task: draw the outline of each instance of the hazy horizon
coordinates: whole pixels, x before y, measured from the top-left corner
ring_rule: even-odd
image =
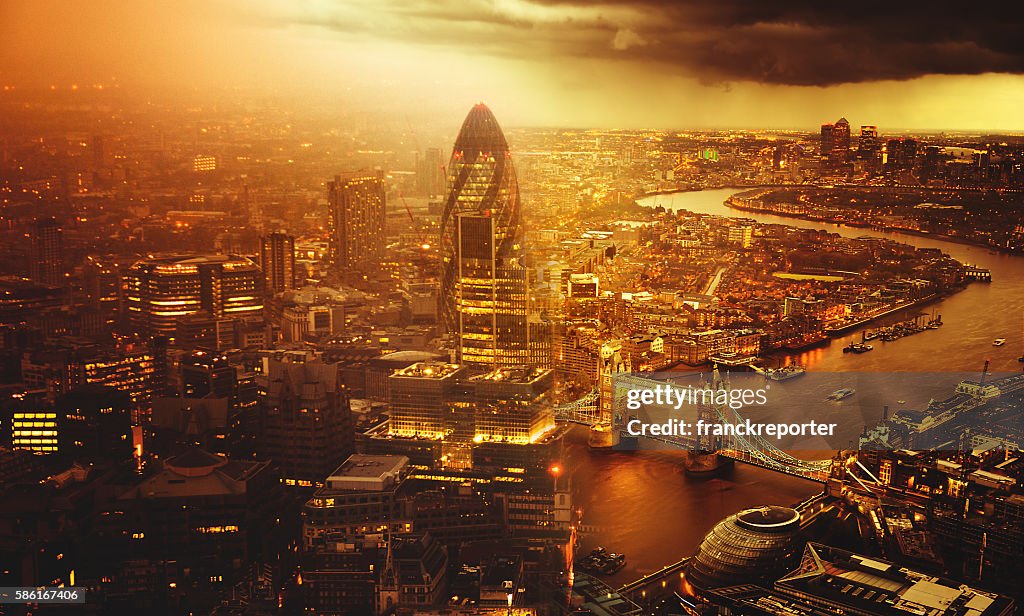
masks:
[[[683,130],[764,129],[814,131],[819,124],[847,116],[853,126],[878,125],[882,133],[909,131],[1024,132],[1024,47],[1016,35],[1021,21],[1017,11],[974,7],[971,16],[934,15],[924,6],[869,3],[853,14],[808,2],[750,6],[737,0],[719,3],[604,0],[588,5],[552,0],[487,0],[416,2],[354,0],[290,2],[228,0],[136,3],[125,0],[107,0],[70,4],[54,0],[12,0],[0,8],[0,34],[8,43],[0,52],[0,81],[17,90],[121,85],[119,92],[146,97],[175,91],[197,100],[229,87],[297,102],[295,106],[336,102],[348,112],[375,111],[437,118],[440,124],[458,123],[473,103],[485,100],[505,127]]]

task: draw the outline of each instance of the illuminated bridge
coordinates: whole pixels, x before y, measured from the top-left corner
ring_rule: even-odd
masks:
[[[820,460],[801,460],[780,449],[763,437],[754,435],[721,437],[675,436],[647,436],[630,438],[643,438],[691,451],[714,451],[725,457],[771,470],[823,483],[827,480],[833,463],[832,459]],[[608,412],[602,413],[601,393],[596,390],[575,401],[556,407],[556,421],[586,425],[597,431],[613,431],[612,443],[616,442],[624,427],[621,410],[625,408],[625,393],[631,389],[651,389],[657,386],[674,383],[628,374],[617,374],[614,379],[614,385]],[[698,417],[710,423],[725,425],[742,425],[747,421],[738,412],[723,405],[698,406]],[[721,383],[716,369],[713,382],[717,385]]]

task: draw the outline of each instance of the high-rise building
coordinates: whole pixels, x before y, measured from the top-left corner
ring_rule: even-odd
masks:
[[[261,237],[260,246],[260,265],[264,275],[265,289],[268,294],[277,294],[297,287],[297,278],[295,260],[295,237],[282,232],[276,232]]]
[[[355,271],[369,271],[378,266],[383,253],[385,225],[386,187],[383,171],[378,170],[349,173],[337,176],[328,186],[329,209],[328,222],[330,237],[330,259],[337,272],[348,273]]]
[[[840,165],[844,164],[848,161],[851,135],[850,125],[846,118],[841,118],[833,125],[832,134],[832,147],[829,156],[829,162],[834,165]]]
[[[438,148],[428,148],[425,152],[424,158],[419,163],[417,173],[417,185],[419,190],[424,194],[430,196],[436,196],[444,193],[446,179],[441,150]]]
[[[174,337],[179,319],[202,310],[214,317],[261,317],[263,309],[263,275],[256,264],[244,257],[219,255],[177,255],[150,258],[136,262],[126,273],[126,303],[129,316],[137,330],[152,335],[160,334]]]
[[[828,159],[832,151],[834,144],[834,124],[830,123],[821,124],[820,132],[819,156],[823,159]]]
[[[872,155],[877,151],[879,143],[878,138],[878,130],[877,126],[871,125],[862,125],[860,131],[860,135],[858,143],[858,158],[867,158]]]
[[[260,400],[262,423],[257,449],[260,456],[275,460],[285,487],[312,488],[321,486],[325,478],[353,452],[354,438],[349,399],[341,387],[338,365],[314,356],[305,358],[303,362],[269,358],[265,362],[264,396]]]
[[[442,214],[441,233],[442,272],[442,310],[446,329],[453,337],[458,361],[486,369],[534,363],[538,360],[530,344],[528,278],[526,269],[521,262],[520,200],[516,175],[507,141],[492,112],[482,103],[471,108],[456,139],[449,166],[448,191]]]
[[[118,258],[113,256],[88,255],[83,263],[82,268],[83,289],[86,296],[86,303],[99,311],[100,315],[109,326],[115,324],[120,317],[121,309],[121,288],[120,267]]]
[[[182,395],[187,398],[196,398],[213,397],[228,398],[232,397],[235,387],[235,369],[229,364],[225,355],[200,349],[196,349],[182,359],[180,364],[181,376]]]
[[[459,378],[466,370],[455,364],[428,361],[419,362],[393,372],[389,378],[390,412],[389,432],[392,436],[437,439],[443,439],[453,427],[449,417],[452,402],[459,384]],[[467,427],[471,433],[471,421]]]
[[[491,442],[521,445],[535,442],[555,428],[553,409],[550,398],[554,383],[554,373],[551,369],[531,368],[514,368],[510,369],[499,369],[473,379],[472,405],[475,410],[474,442]]]
[[[63,232],[60,224],[55,218],[46,218],[35,221],[31,233],[32,248],[30,265],[31,277],[35,282],[48,285],[63,286],[64,282],[64,265]]]
[[[884,167],[888,170],[899,170],[912,169],[917,158],[918,148],[918,143],[916,139],[910,138],[896,138],[888,140],[883,151]]]

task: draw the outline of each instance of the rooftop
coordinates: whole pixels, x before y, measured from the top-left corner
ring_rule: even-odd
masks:
[[[407,457],[398,455],[381,455],[353,454],[329,476],[329,479],[352,478],[381,478],[389,474],[398,473],[409,461]]]

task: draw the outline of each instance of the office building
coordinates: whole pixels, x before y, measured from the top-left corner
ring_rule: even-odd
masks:
[[[265,361],[263,388],[266,393],[259,401],[261,425],[257,449],[261,458],[272,459],[278,466],[282,481],[287,488],[313,488],[322,485],[325,477],[353,452],[354,435],[348,396],[342,391],[337,364],[325,362],[321,357],[307,357],[303,361],[269,358]]]
[[[85,465],[105,461],[122,461],[130,458],[132,450],[131,431],[131,401],[127,394],[110,387],[95,385],[83,385],[63,395],[53,404],[34,398],[27,398],[12,406],[9,416],[3,423],[10,426],[10,443],[14,449],[23,449],[44,454],[58,454],[64,459]]]
[[[59,222],[53,218],[45,218],[35,221],[31,231],[31,247],[30,264],[31,278],[37,283],[56,286],[63,286],[65,275],[63,236],[63,231]]]
[[[820,158],[827,160],[832,152],[834,145],[834,124],[830,123],[821,124],[820,130],[819,151]]]
[[[330,237],[330,260],[336,272],[347,275],[358,272],[367,273],[379,267],[385,242],[386,185],[383,172],[378,169],[371,171],[353,172],[337,176],[328,185],[328,226]]]
[[[486,369],[542,362],[530,342],[528,275],[521,258],[520,199],[517,179],[507,141],[492,112],[484,104],[477,104],[468,114],[456,140],[449,165],[448,194],[443,208],[441,230],[442,279],[441,287],[442,315],[446,329],[453,339],[457,361]]]
[[[869,125],[862,125],[860,131],[860,135],[857,148],[857,158],[864,160],[872,160],[877,157],[880,151],[880,144],[877,126]]]
[[[395,370],[388,379],[390,411],[389,433],[394,436],[441,440],[454,428],[449,420],[449,406],[459,385],[459,378],[467,370],[459,365],[426,361],[415,363],[404,368]]]
[[[773,584],[731,585],[708,593],[706,599],[716,613],[727,615],[770,615],[805,616],[825,614],[892,615],[914,614],[933,616],[1003,616],[1015,613],[1015,602],[1009,597],[971,587],[965,584],[915,571],[874,557],[860,555],[837,548],[808,542],[797,567]]]
[[[88,255],[83,263],[82,268],[82,285],[85,293],[87,305],[98,310],[105,323],[109,326],[116,324],[120,318],[122,297],[121,290],[120,259],[114,256]]]
[[[913,168],[917,158],[918,148],[918,143],[916,139],[910,138],[898,138],[887,140],[883,154],[884,159],[883,165],[886,170],[907,170]]]
[[[487,374],[472,379],[472,406],[475,410],[475,426],[473,439],[475,443],[494,442],[521,445],[537,442],[542,436],[555,429],[553,407],[550,397],[554,382],[554,372],[549,369],[518,367],[506,369],[497,369]]]
[[[214,317],[261,317],[263,309],[263,275],[256,264],[244,257],[219,255],[176,255],[148,258],[137,262],[130,267],[125,277],[126,306],[131,322],[139,331],[152,335],[174,336],[180,318],[203,310]]]
[[[841,118],[834,124],[821,124],[819,155],[831,166],[840,166],[848,162],[851,136],[850,125],[846,118]]]
[[[417,186],[420,192],[428,196],[438,196],[443,194],[446,180],[441,148],[428,148],[419,163],[417,171]]]
[[[275,294],[296,288],[297,284],[297,278],[295,248],[295,238],[285,233],[277,232],[260,237],[260,265],[263,272],[265,289],[268,294]]]
[[[190,446],[181,453],[163,460],[161,466],[103,506],[94,531],[110,565],[108,591],[127,594],[152,594],[167,613],[186,613],[196,594],[221,592],[232,587],[250,571],[252,562],[272,557],[273,551],[282,548],[275,544],[275,532],[279,532],[280,506],[280,488],[271,462],[232,460]]]

